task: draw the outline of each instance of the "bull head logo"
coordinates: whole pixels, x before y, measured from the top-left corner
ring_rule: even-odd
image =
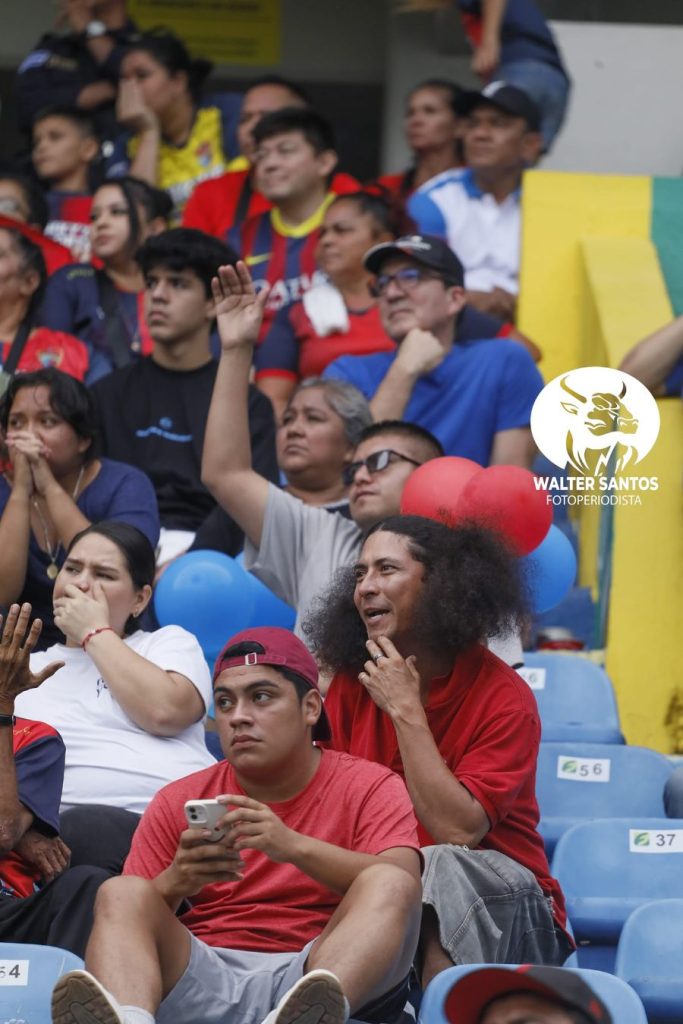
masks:
[[[627,388],[625,381],[619,394],[605,392],[592,394],[589,398],[569,387],[567,374],[560,382],[562,390],[575,401],[561,401],[562,408],[571,415],[576,417],[576,422],[567,430],[566,447],[569,464],[582,475],[599,475],[613,462],[613,473],[619,472],[638,459],[638,447],[629,441],[628,435],[637,435],[639,423],[622,401],[626,394]]]

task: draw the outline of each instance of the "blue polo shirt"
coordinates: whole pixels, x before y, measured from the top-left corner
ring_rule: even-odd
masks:
[[[501,338],[455,345],[437,369],[417,380],[402,418],[430,430],[441,442],[447,455],[466,457],[484,466],[488,465],[495,434],[504,430],[529,427],[532,404],[543,387],[543,380],[530,355],[519,342]],[[335,360],[324,372],[323,377],[349,381],[358,387],[368,400],[373,397],[397,354],[384,352],[368,356],[345,357]]]

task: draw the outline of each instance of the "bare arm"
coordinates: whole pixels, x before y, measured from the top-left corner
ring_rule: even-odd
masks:
[[[683,360],[683,316],[680,316],[669,324],[645,338],[629,351],[620,364],[619,369],[630,374],[638,379],[656,395],[664,394],[664,383],[678,362]]]
[[[489,461],[489,465],[516,465],[530,470],[536,455],[537,451],[531,433],[530,428],[514,428],[497,432],[494,437]]]
[[[154,186],[158,184],[158,163],[161,138],[161,131],[157,116],[145,105],[139,85],[134,80],[120,80],[116,111],[118,122],[135,134],[138,144],[128,174],[141,179]]]
[[[20,606],[13,604],[5,620],[0,647],[0,714],[10,715],[14,713],[15,698],[21,693],[38,686],[62,667],[63,663],[52,663],[35,676],[29,669],[29,657],[41,632],[42,624],[36,619],[27,633],[32,608],[28,603]],[[13,747],[13,733],[11,728],[3,726],[0,730],[0,858],[13,850],[33,823],[33,814],[19,801]]]
[[[261,379],[257,379],[256,384],[257,388],[270,399],[273,406],[276,424],[280,423],[285,410],[290,399],[297,385],[295,379],[276,376],[267,376]]]
[[[268,291],[256,293],[245,263],[239,262],[236,267],[221,267],[212,285],[221,345],[221,354],[206,426],[202,465],[202,481],[225,511],[235,520],[255,547],[260,546],[269,482],[252,469],[248,413],[248,388],[254,342],[258,336]]]
[[[390,717],[395,729],[407,785],[418,819],[437,844],[444,843],[476,847],[490,828],[490,822],[482,806],[458,780],[446,765],[430,730],[420,696],[420,678],[412,657],[404,660],[391,642],[385,638],[379,638],[378,644],[368,640],[368,650],[372,658],[381,655],[378,663],[372,660],[367,662],[359,678],[376,704]]]
[[[11,491],[0,521],[0,604],[7,606],[19,597],[25,585],[28,560],[28,552],[31,535],[30,514],[33,484],[29,465],[25,455],[13,451],[14,472]]]
[[[95,583],[90,594],[84,593],[73,584],[67,584],[63,594],[54,601],[55,623],[72,643],[80,645],[86,636],[94,630],[106,628],[87,640],[87,651],[118,702],[129,717],[141,728],[156,736],[174,736],[204,716],[205,710],[203,700],[193,683],[182,674],[162,669],[131,649],[109,626],[109,612],[105,596],[99,583]]]
[[[441,363],[447,353],[437,338],[430,332],[414,327],[408,333],[400,345],[396,356],[370,403],[370,408],[375,422],[386,420],[401,420],[412,395],[413,389],[419,378],[429,373]]]
[[[481,42],[473,54],[471,65],[473,71],[484,79],[491,77],[495,72],[500,62],[500,52],[501,28],[507,0],[481,0],[482,24]]]

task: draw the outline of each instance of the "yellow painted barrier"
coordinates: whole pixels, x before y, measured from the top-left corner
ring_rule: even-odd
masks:
[[[626,351],[640,339],[672,319],[673,314],[654,245],[650,241],[651,183],[648,178],[561,174],[537,171],[524,176],[521,291],[519,307],[519,327],[537,342],[545,352],[541,368],[547,381],[573,367],[592,365],[618,366]],[[609,593],[606,668],[615,684],[626,740],[670,752],[683,752],[683,674],[680,647],[683,630],[683,403],[676,398],[659,401],[662,423],[659,439],[637,471],[644,476],[658,476],[660,487],[657,493],[644,493],[641,506],[614,506],[611,586]],[[579,522],[581,549],[580,582],[596,587],[600,510],[584,509]]]

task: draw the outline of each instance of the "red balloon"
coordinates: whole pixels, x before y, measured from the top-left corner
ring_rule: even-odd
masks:
[[[483,471],[481,466],[475,462],[465,458],[448,456],[430,460],[419,467],[410,475],[404,487],[401,499],[400,508],[402,514],[411,514],[442,521],[450,525],[454,524],[456,516],[455,511],[465,486],[476,474]]]
[[[551,526],[553,517],[552,505],[547,501],[547,490],[536,487],[534,473],[517,466],[499,465],[485,469],[470,480],[463,490],[456,514],[457,521],[468,519],[476,521],[497,531],[509,542],[516,554],[525,555],[532,551],[543,541]]]

